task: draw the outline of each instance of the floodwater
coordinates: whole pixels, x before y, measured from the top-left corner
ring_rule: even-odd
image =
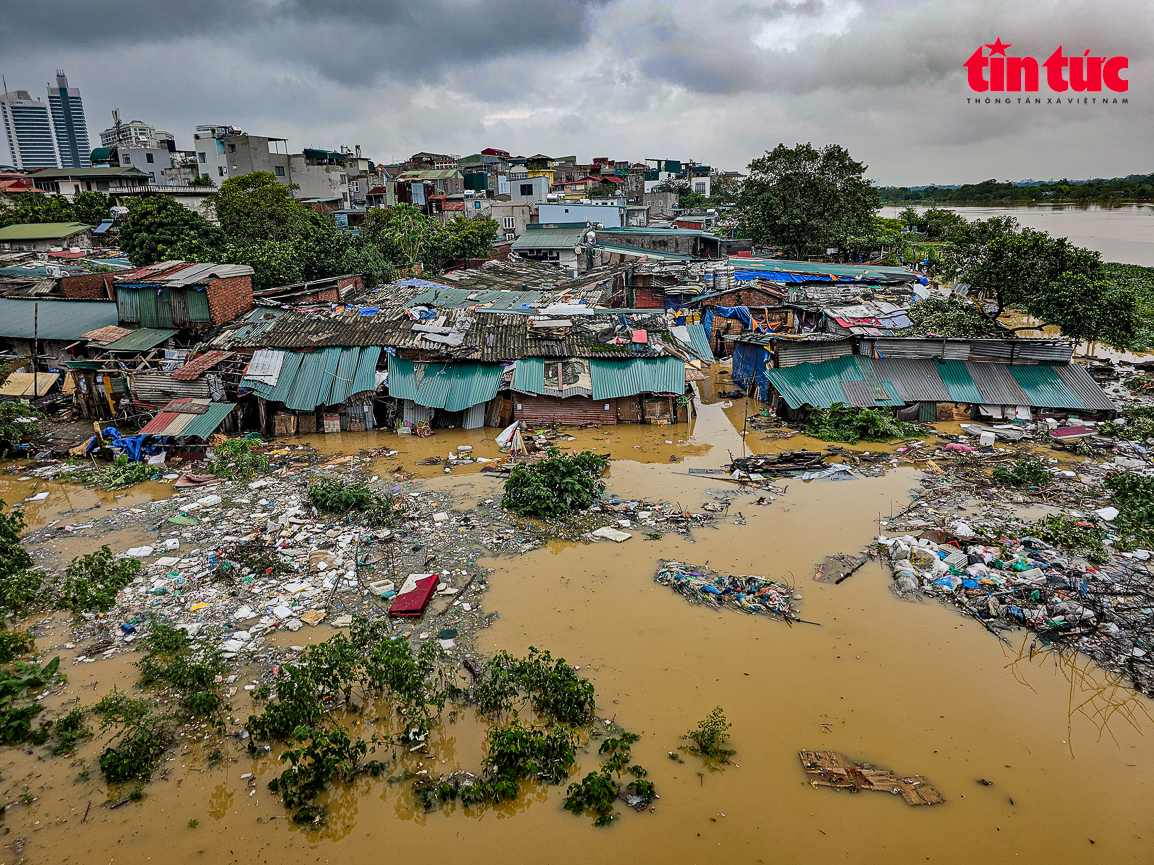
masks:
[[[1100,251],[1104,260],[1150,266],[1154,266],[1154,205],[1143,203],[1126,203],[1113,206],[1064,204],[1021,206],[948,206],[944,208],[958,213],[971,220],[1012,215],[1024,226],[1069,239],[1072,244]],[[888,206],[881,209],[881,216],[895,219],[904,207]],[[923,205],[917,205],[919,211],[927,208]]]
[[[280,768],[269,755],[253,761],[233,740],[224,745],[228,761],[209,770],[202,753],[216,744],[189,732],[163,777],[147,786],[144,800],[109,810],[95,764],[100,742],[87,744],[76,760],[44,760],[17,750],[0,751],[7,812],[0,862],[294,863],[404,861],[495,863],[629,861],[681,863],[990,862],[1149,862],[1154,830],[1151,705],[1081,658],[1030,652],[1029,635],[1010,632],[1008,645],[943,604],[901,601],[890,592],[886,568],[871,562],[839,586],[812,580],[815,564],[829,554],[859,551],[877,532],[876,520],[905,505],[919,474],[901,466],[884,477],[849,481],[788,481],[787,493],[765,507],[752,504],[757,494],[740,494],[719,527],[650,542],[639,535],[624,544],[552,544],[529,554],[483,562],[494,569],[481,605],[501,618],[477,637],[479,650],[549,648],[593,679],[600,714],[643,736],[633,750],[662,795],[653,814],[624,811],[615,825],[602,830],[560,809],[565,789],[533,787],[506,808],[417,813],[405,785],[365,779],[329,795],[330,823],[321,831],[293,826],[265,784]],[[609,493],[677,501],[696,510],[724,480],[687,474],[688,467],[716,468],[741,451],[746,406],[706,396],[690,437],[683,426],[580,431],[570,447],[605,441],[614,455]],[[803,624],[693,606],[652,579],[658,561],[666,558],[794,582]],[[940,806],[912,808],[895,795],[843,793],[809,786],[798,759],[799,749],[832,749],[906,774],[925,774],[947,801]],[[730,722],[735,766],[708,773],[688,755],[682,764],[668,758],[683,733],[719,705]],[[480,769],[482,727],[468,711],[434,732],[424,767],[437,771]],[[89,704],[114,685],[127,689],[136,677],[129,658],[63,665],[71,678],[68,694],[47,700],[52,708],[77,697]],[[476,440],[478,453],[494,453],[490,431],[446,431],[421,441],[375,433],[378,446],[408,444],[401,462]],[[500,490],[497,480],[479,477],[467,468],[420,485],[467,504]],[[42,648],[57,650],[68,636],[61,620],[38,628]],[[231,701],[238,718],[251,711],[243,689]],[[798,440],[759,440],[758,447],[795,447]],[[597,767],[591,753],[579,758],[581,775]]]

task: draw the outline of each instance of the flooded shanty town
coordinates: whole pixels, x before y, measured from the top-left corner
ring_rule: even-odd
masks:
[[[50,1],[0,13],[8,29],[0,104],[0,865],[298,865],[426,861],[459,865],[874,863],[1150,865],[1154,846],[1154,186],[1142,96],[1149,49],[1123,14],[1026,7],[1027,13],[910,3],[876,11],[855,3],[658,4],[607,2],[244,3],[187,8]],[[29,84],[57,69],[46,100]]]

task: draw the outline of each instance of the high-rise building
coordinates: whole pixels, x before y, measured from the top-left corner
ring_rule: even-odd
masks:
[[[0,99],[0,118],[11,163],[15,168],[24,170],[41,167],[60,168],[47,104],[41,101],[33,99],[27,90],[8,91],[7,88]]]
[[[176,150],[175,139],[172,133],[157,129],[151,125],[139,120],[124,122],[120,120],[119,109],[113,109],[113,125],[100,133],[101,147],[142,147],[146,148]]]
[[[62,70],[58,69],[56,77],[57,86],[48,88],[49,102],[60,161],[59,165],[63,168],[73,168],[90,167],[90,146],[83,106],[79,89],[69,87],[67,78]]]

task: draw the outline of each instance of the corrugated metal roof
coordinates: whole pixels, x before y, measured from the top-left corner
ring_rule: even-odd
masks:
[[[9,298],[0,298],[0,336],[5,338],[32,339],[34,335],[34,308],[38,306],[38,336],[40,340],[76,340],[89,331],[117,323],[117,305],[111,301],[28,300]]]
[[[996,363],[966,362],[966,367],[980,394],[982,404],[1002,406],[1006,405],[1023,406],[1030,405],[1029,399],[1012,375],[1007,370],[1005,365]]]
[[[416,363],[399,359],[389,355],[389,396],[411,400],[418,405],[452,411],[459,411],[490,400],[496,395],[502,377],[502,367],[497,364],[465,362],[435,363]]]
[[[277,384],[285,356],[285,352],[276,350],[258,349],[254,353],[242,377],[251,381],[263,383],[271,387]]]
[[[131,390],[135,397],[148,403],[160,403],[179,398],[208,398],[212,394],[207,380],[180,381],[168,374],[137,374],[132,377]]]
[[[596,245],[597,249],[607,252],[636,257],[646,257],[659,260],[692,261],[693,255],[647,249],[624,244],[602,242],[598,241]]]
[[[1088,409],[1116,412],[1120,410],[1118,406],[1112,402],[1106,394],[1090,375],[1083,365],[1075,364],[1052,367],[1062,380],[1078,397]]]
[[[527,230],[513,242],[511,249],[515,252],[523,250],[558,250],[567,248],[571,251],[573,247],[581,243],[588,230],[588,225],[583,225],[552,228],[541,228],[534,230]]]
[[[936,369],[948,392],[948,401],[972,404],[982,402],[982,396],[968,370],[971,364],[956,360],[946,360],[940,363],[935,363]]]
[[[84,231],[91,230],[93,226],[76,222],[60,222],[54,223],[14,224],[0,228],[0,242],[39,240],[62,240]]]
[[[203,399],[182,399],[171,401],[151,422],[142,429],[140,433],[157,436],[174,436],[205,439],[215,432],[236,406],[230,403],[218,403]],[[180,410],[194,405],[206,407],[203,413],[197,414]]]
[[[259,336],[269,330],[285,311],[279,308],[257,307],[239,321],[231,324],[210,340],[208,344],[216,348],[227,349],[245,345],[254,345],[259,343]]]
[[[934,361],[927,359],[882,359],[874,358],[872,362],[873,368],[880,379],[892,382],[899,396],[907,403],[927,401],[938,402],[953,401]]]
[[[197,357],[171,374],[173,378],[179,380],[194,380],[217,364],[234,356],[234,352],[229,351],[213,350]]]
[[[852,280],[889,280],[916,281],[920,276],[902,268],[862,264],[841,264],[773,259],[747,258],[731,257],[728,263],[742,270],[762,270],[807,275],[822,275]]]
[[[166,273],[157,281],[173,287],[180,287],[204,284],[213,279],[220,279],[254,274],[253,268],[247,265],[204,263],[193,264],[170,273]]]
[[[89,340],[98,345],[105,346],[132,333],[132,329],[120,327],[115,325],[100,327],[81,335],[81,337]]]
[[[633,358],[621,360],[606,360],[594,358],[589,361],[594,401],[647,393],[668,393],[680,395],[685,392],[685,363],[678,358],[664,357],[660,358]]]
[[[1007,369],[1025,392],[1030,400],[1030,405],[1044,407],[1086,410],[1085,406],[1074,391],[1069,388],[1052,367],[1044,366],[1013,365]]]
[[[156,347],[177,333],[178,330],[154,328],[139,328],[127,336],[105,346],[107,351],[142,351]]]
[[[699,324],[688,325],[671,327],[670,332],[674,338],[690,347],[695,355],[706,361],[715,361],[704,326]]]
[[[379,345],[362,348],[328,348],[309,354],[282,351],[275,385],[258,379],[242,378],[241,385],[267,400],[284,403],[287,408],[294,410],[310,410],[322,405],[338,405],[354,394],[375,389],[375,372],[380,353]],[[262,361],[270,370],[278,364],[269,352]]]
[[[37,397],[45,395],[55,385],[59,378],[59,373],[45,371],[37,373],[11,373],[0,388],[0,396],[20,397],[33,395],[34,385]]]

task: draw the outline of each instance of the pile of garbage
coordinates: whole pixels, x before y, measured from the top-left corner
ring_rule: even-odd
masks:
[[[693,603],[700,603],[717,608],[727,607],[754,614],[776,616],[789,620],[793,619],[801,612],[791,603],[802,598],[792,587],[755,575],[736,576],[726,575],[709,568],[670,560],[661,562],[654,581],[671,588]]]

